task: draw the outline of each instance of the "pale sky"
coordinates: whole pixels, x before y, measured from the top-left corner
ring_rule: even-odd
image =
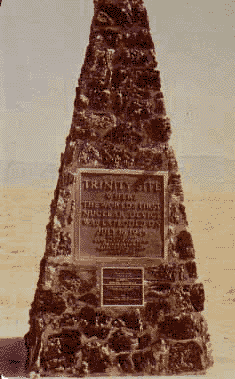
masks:
[[[0,176],[2,185],[24,184],[40,186],[41,180],[51,178],[51,185],[55,186],[60,159],[60,153],[64,151],[65,141],[71,124],[76,87],[89,38],[90,26],[94,11],[93,0],[3,0],[0,12],[0,127],[1,134],[0,149]],[[192,179],[204,177],[203,183],[209,183],[209,189],[214,189],[214,181],[219,183],[221,191],[234,190],[235,179],[233,167],[234,154],[235,96],[235,1],[209,0],[144,0],[147,9],[161,77],[167,112],[170,117],[173,132],[171,142],[175,149],[186,189]],[[200,184],[198,190],[207,189]]]

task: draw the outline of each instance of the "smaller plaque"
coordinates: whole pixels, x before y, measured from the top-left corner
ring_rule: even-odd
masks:
[[[102,268],[102,306],[144,306],[144,301],[143,297],[144,293],[143,282],[144,272],[143,268]]]

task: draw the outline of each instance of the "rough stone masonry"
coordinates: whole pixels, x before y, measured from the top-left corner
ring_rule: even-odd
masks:
[[[147,375],[202,374],[212,363],[207,325],[202,313],[205,299],[203,284],[198,281],[195,253],[192,237],[188,229],[180,176],[174,152],[168,143],[171,132],[170,122],[166,114],[159,73],[146,10],[142,0],[94,0],[94,13],[90,33],[89,43],[77,88],[71,129],[66,141],[65,151],[62,155],[58,181],[51,206],[50,219],[47,228],[46,251],[41,261],[40,274],[34,299],[30,309],[29,332],[24,336],[28,352],[27,369],[43,376],[68,376],[75,377],[95,375]]]

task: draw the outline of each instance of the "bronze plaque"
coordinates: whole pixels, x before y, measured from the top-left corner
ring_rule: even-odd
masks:
[[[144,305],[144,301],[143,296],[144,293],[143,288],[143,268],[102,268],[102,286],[101,305],[105,306],[121,306],[119,305],[132,306],[130,305],[140,306]]]
[[[77,197],[76,203],[77,213],[75,227],[75,246],[79,249],[79,258],[110,257],[118,256],[121,257],[148,257],[153,258],[160,257],[164,258],[164,221],[165,197],[164,193],[165,187],[165,178],[164,173],[147,173],[134,171],[121,170],[81,169],[78,182]]]

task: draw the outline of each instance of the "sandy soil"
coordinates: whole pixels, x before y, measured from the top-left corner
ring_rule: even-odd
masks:
[[[206,295],[205,311],[203,312],[208,322],[215,362],[214,366],[206,375],[222,378],[234,377],[235,363],[235,322],[234,318],[235,300],[235,261],[234,257],[235,249],[235,193],[203,193],[195,195],[185,193],[185,204],[190,229],[192,233],[196,252],[196,260],[200,279],[204,284]],[[1,188],[0,193],[0,309],[1,313],[0,328],[0,335],[2,339],[16,337],[22,337],[28,330],[29,309],[34,295],[38,278],[40,261],[43,256],[45,247],[45,230],[49,217],[50,203],[53,197],[54,189],[48,188],[39,189],[31,188]],[[0,347],[0,363],[3,356],[3,351]],[[14,340],[9,340],[12,345]]]

